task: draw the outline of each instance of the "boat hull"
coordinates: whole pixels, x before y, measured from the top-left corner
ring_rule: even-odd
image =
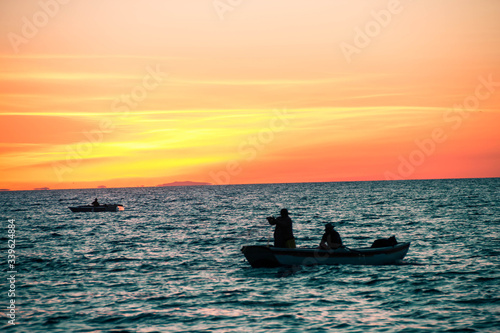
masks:
[[[69,207],[69,209],[73,212],[114,212],[124,210],[124,207],[121,205],[107,205],[93,206],[87,205],[89,206],[83,206]]]
[[[392,264],[404,258],[408,251],[411,242],[404,242],[394,246],[379,248],[366,248],[350,249],[345,247],[334,250],[328,250],[300,248],[292,249],[261,246],[244,246],[241,250],[252,267],[273,267],[284,266],[307,265],[337,265],[341,264],[360,265],[381,265]]]

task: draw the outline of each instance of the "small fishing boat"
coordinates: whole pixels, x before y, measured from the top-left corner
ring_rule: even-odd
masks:
[[[73,207],[69,207],[69,209],[73,212],[112,212],[121,211],[125,210],[123,205],[115,204],[105,204],[103,205],[96,206],[90,205],[79,206]]]
[[[411,242],[403,242],[392,246],[373,248],[358,248],[354,249],[344,247],[334,250],[325,250],[314,248],[297,248],[293,249],[287,248],[280,248],[254,245],[248,246],[243,246],[241,250],[252,267],[273,267],[284,266],[307,265],[336,265],[340,264],[361,265],[379,265],[392,264],[404,258],[408,251]]]

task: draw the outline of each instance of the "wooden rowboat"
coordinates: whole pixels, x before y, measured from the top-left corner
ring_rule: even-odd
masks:
[[[399,260],[403,259],[409,250],[410,242],[404,242],[392,246],[376,248],[350,248],[344,247],[334,250],[325,250],[314,248],[297,248],[293,249],[262,246],[253,245],[249,246],[243,246],[241,250],[252,267],[272,267],[302,265],[337,265],[341,264],[362,265],[382,265],[395,263]]]

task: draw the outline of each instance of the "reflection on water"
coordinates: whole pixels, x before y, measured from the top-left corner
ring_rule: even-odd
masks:
[[[188,187],[142,188],[22,192],[0,192],[3,219],[16,218],[19,279],[17,301],[20,305],[16,327],[1,324],[2,331],[86,331],[175,332],[215,331],[253,332],[292,331],[384,332],[494,331],[498,326],[499,310],[498,235],[500,220],[499,179],[455,180]],[[400,264],[385,266],[303,266],[266,269],[251,269],[239,249],[248,244],[267,244],[272,231],[264,217],[277,214],[282,206],[290,210],[298,247],[317,246],[326,222],[334,222],[345,244],[350,247],[369,246],[374,239],[396,235],[398,241],[412,241],[408,255]],[[88,203],[97,193],[100,202],[118,202],[125,206],[125,211],[102,213],[71,213],[67,206]],[[6,253],[6,237],[0,245]]]

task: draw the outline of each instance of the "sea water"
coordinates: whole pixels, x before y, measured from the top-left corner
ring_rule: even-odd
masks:
[[[2,332],[379,332],[498,332],[500,328],[499,248],[500,206],[500,179],[466,179],[462,180],[441,180],[172,187],[2,192],[0,197],[2,225],[0,243],[3,267],[0,302],[2,310],[0,328]],[[282,207],[289,209],[298,248],[318,246],[326,222],[333,222],[345,245],[352,248],[368,246],[376,239],[395,235],[398,241],[412,242],[407,256],[399,264],[382,266],[307,266],[252,269],[240,251],[243,245],[269,243],[273,228],[266,220],[266,216],[277,215]],[[124,204],[125,211],[97,213],[72,213],[67,207],[91,203],[96,196],[101,203]],[[15,264],[8,268],[8,249],[14,250]],[[16,281],[8,281],[13,274]],[[15,238],[15,249],[10,241]]]

